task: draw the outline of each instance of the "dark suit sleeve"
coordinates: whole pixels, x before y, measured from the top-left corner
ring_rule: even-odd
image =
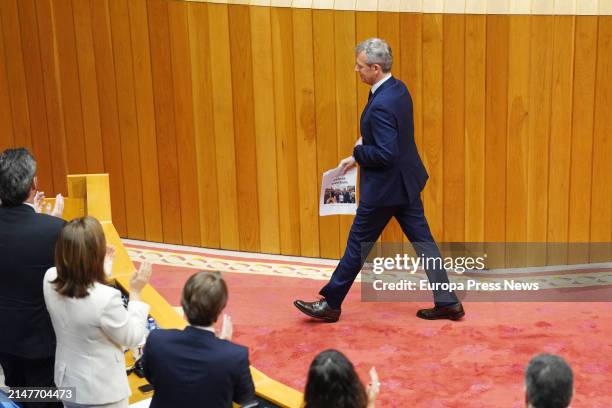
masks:
[[[375,144],[361,145],[355,146],[353,153],[354,157],[359,164],[364,167],[386,167],[392,165],[399,154],[398,143],[398,135],[395,117],[389,112],[381,107],[374,107],[371,113],[371,128]]]
[[[141,361],[145,377],[149,383],[155,386],[154,382],[155,378],[154,371],[152,365],[152,355],[154,347],[154,331],[152,331],[147,338],[141,359]]]
[[[233,401],[239,404],[243,404],[254,401],[255,393],[254,385],[250,370],[250,366],[248,356],[248,350],[244,350],[239,361],[236,374],[235,372],[235,385],[233,397]]]

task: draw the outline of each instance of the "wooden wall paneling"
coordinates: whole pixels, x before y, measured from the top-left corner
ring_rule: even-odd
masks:
[[[101,130],[99,101],[97,87],[97,78],[93,40],[91,12],[90,2],[78,0],[73,0],[73,8],[74,20],[80,91],[82,100],[83,128],[85,143],[87,173],[104,173],[104,160]]]
[[[486,16],[480,15],[467,15],[465,23],[465,159],[465,241],[470,242],[483,242],[484,238],[485,202],[485,108],[486,48]]]
[[[354,50],[356,39],[355,12],[349,11],[334,11],[334,33],[335,65],[337,128],[338,161],[351,155],[355,142],[359,136],[359,129],[357,119],[357,85],[358,77],[354,70],[355,61]],[[354,217],[350,216],[340,216],[339,225],[339,240],[341,253],[345,248],[346,242]]]
[[[218,248],[220,244],[219,217],[219,200],[217,182],[217,170],[213,110],[211,92],[212,87],[210,69],[211,63],[207,45],[209,41],[208,4],[190,3],[188,7],[188,18],[193,88],[194,134],[197,159],[197,188],[199,196],[201,246]]]
[[[281,253],[285,254],[296,255],[300,254],[300,206],[298,202],[297,146],[296,137],[295,110],[293,43],[287,40],[292,37],[292,11],[287,8],[273,8],[271,12],[273,64],[274,70],[274,107],[275,115],[279,210],[280,220],[280,235]]]
[[[393,61],[392,71],[396,76],[401,72],[402,64],[401,46],[400,45],[401,38],[400,13],[394,12],[377,12],[378,28],[378,36],[386,41],[392,49]]]
[[[593,164],[591,206],[591,229],[590,242],[610,242],[612,237],[612,160],[612,144],[610,135],[612,134],[612,123],[610,117],[612,110],[612,16],[600,16],[599,20],[596,82],[593,148]],[[590,257],[590,262],[610,262],[610,245],[608,245],[608,252],[593,250]]]
[[[272,54],[271,7],[250,7],[250,32],[252,58],[254,127],[256,151],[256,171],[258,195],[257,199],[258,209],[260,250],[265,253],[280,253],[280,230],[276,149],[276,143],[274,99],[274,67]]]
[[[506,226],[506,242],[526,242],[527,236],[528,163],[529,131],[529,123],[532,119],[529,112],[530,94],[529,90],[530,72],[530,48],[531,16],[511,16],[509,24],[508,65],[507,125],[506,146],[506,198],[512,202],[507,202],[504,222]],[[520,267],[525,258],[526,252],[523,246],[510,246],[506,250],[507,267]]]
[[[336,126],[337,116],[336,112],[334,62],[335,57],[334,40],[334,17],[332,11],[322,10],[312,10],[313,18],[313,46],[316,113],[317,147],[317,156],[319,184],[324,172],[337,166],[338,162],[338,149],[336,135]],[[340,254],[339,227],[339,216],[327,216],[320,218],[319,224],[320,242],[320,256],[324,258],[339,258]]]
[[[503,242],[505,238],[506,174],[506,138],[507,116],[508,51],[509,37],[509,16],[487,15],[486,82],[486,96],[485,165],[486,174],[485,183],[485,241],[490,242]]]
[[[392,73],[397,77],[401,72],[402,60],[400,42],[400,13],[394,12],[377,12],[378,26],[378,37],[386,40],[391,48],[393,56],[393,60]],[[382,242],[402,243],[404,239],[403,233],[396,219],[392,218],[386,227],[382,234]],[[390,248],[396,252],[400,249]],[[388,255],[392,256],[393,254]]]
[[[446,14],[444,18],[443,31],[443,113],[443,162],[444,186],[443,203],[444,235],[439,238],[449,242],[464,242],[465,232],[465,87],[465,16]]]
[[[39,190],[44,191],[50,198],[54,193],[51,157],[49,147],[49,139],[47,122],[41,59],[36,12],[36,7],[33,0],[25,0],[18,3],[21,40],[21,46],[24,58],[25,83],[28,97],[28,107],[32,137],[32,146],[33,154],[37,162],[38,184]]]
[[[7,64],[4,44],[3,31],[0,26],[0,151],[2,151],[9,147],[14,146],[11,103],[10,100],[10,94],[7,73]],[[1,18],[0,20],[0,25],[2,25]]]
[[[506,210],[506,156],[507,104],[509,25],[510,16],[496,15],[487,15],[486,29],[487,33],[486,45],[485,144],[485,242],[504,242],[506,238],[505,224]],[[505,267],[505,249],[497,245],[486,248],[488,267]]]
[[[359,43],[363,41],[368,38],[376,37],[378,34],[378,20],[376,12],[369,12],[359,11],[355,13],[355,23],[356,39],[356,43]],[[363,84],[363,87],[358,88],[368,89],[365,93],[365,98],[364,102],[367,102],[367,92],[369,92],[369,86]]]
[[[154,102],[156,121],[156,131],[158,151],[158,160],[160,179],[160,186],[163,234],[165,242],[181,244],[183,239],[179,170],[178,166],[176,132],[174,112],[174,87],[168,11],[168,2],[164,0],[156,0],[147,2],[148,10]]]
[[[568,238],[569,197],[572,114],[572,97],[574,42],[574,32],[575,16],[554,16],[554,35],[553,40],[551,128],[550,136],[549,157],[548,216],[547,229],[547,241],[554,243],[566,243]],[[548,264],[552,265],[567,264],[567,245],[555,245],[548,249]]]
[[[70,0],[54,0],[52,4],[55,41],[57,45],[57,58],[59,70],[60,92],[64,121],[65,133],[67,145],[66,154],[69,174],[82,174],[87,172],[85,140],[83,127],[82,104],[76,47],[75,31],[72,4]]]
[[[444,239],[443,198],[444,191],[443,172],[443,41],[443,16],[439,14],[425,14],[423,18],[422,34],[423,94],[423,136],[421,156],[430,177],[423,194],[424,200],[425,214],[428,220],[430,228],[435,239],[440,240]]]
[[[270,7],[250,7],[250,16],[251,64],[253,68],[253,100],[257,189],[257,203],[259,223],[259,245],[262,252],[276,254],[280,253],[280,229],[278,193],[278,181],[276,167],[276,134],[274,116],[274,65],[272,61],[272,32],[271,11]]]
[[[32,149],[32,141],[30,123],[30,116],[28,104],[28,96],[26,84],[26,79],[24,71],[24,57],[22,52],[22,48],[19,17],[17,4],[17,0],[8,0],[1,3],[0,10],[0,16],[4,42],[5,59],[12,115],[14,144],[17,146]]]
[[[134,85],[135,81],[133,66],[131,37],[128,5],[126,0],[109,0],[109,13],[111,25],[111,35],[115,67],[115,74],[117,90],[117,101],[119,120],[119,128],[121,140],[121,153],[123,169],[126,219],[128,236],[135,239],[145,239],[145,229],[143,209],[142,177],[140,167],[138,128]]]
[[[239,176],[237,180],[238,205],[240,250],[259,252],[260,244],[257,171],[256,144],[254,129],[254,118],[253,69],[252,60],[249,7],[241,5],[229,5],[228,9],[230,29],[230,42],[234,119],[234,133],[236,148],[236,171]]]
[[[40,51],[41,63],[43,67],[42,71],[44,87],[44,99],[45,103],[52,171],[54,191],[46,193],[50,196],[59,193],[67,194],[66,173],[67,175],[66,146],[63,115],[58,79],[59,74],[55,56],[56,50],[53,31],[53,21],[50,0],[35,1]]]
[[[111,33],[109,6],[107,1],[91,2],[92,27],[94,42],[94,48],[97,78],[104,165],[105,170],[109,175],[113,223],[121,237],[126,237],[128,232],[127,228],[126,211],[121,143],[117,97],[117,91]]]
[[[547,238],[549,171],[549,146],[550,134],[552,78],[553,16],[532,16],[531,46],[530,105],[529,111],[532,118],[529,123],[528,172],[527,223],[527,242],[546,242]],[[538,245],[528,249],[526,261],[531,265],[545,265],[547,254]]]
[[[395,71],[406,85],[412,97],[413,111],[414,137],[419,153],[423,154],[422,107],[423,102],[422,85],[422,14],[412,13],[400,13],[400,37],[399,54],[402,61],[400,69]],[[405,244],[404,249],[409,250],[409,240],[403,233],[402,240]]]
[[[612,240],[609,122],[610,78],[610,17],[578,16],[447,15],[274,8],[158,0],[8,0],[0,3],[0,148],[25,144],[37,156],[41,186],[49,195],[65,191],[65,175],[72,172],[110,172],[114,221],[121,235],[152,240],[235,249],[337,258],[341,254],[351,221],[348,217],[318,217],[318,189],[321,174],[350,152],[369,89],[352,74],[354,44],[373,35],[387,39],[395,52],[394,74],[408,85],[413,97],[416,141],[431,176],[423,197],[434,234],[438,240],[585,242]],[[571,247],[542,253],[506,254],[506,258],[553,263],[598,261],[602,255]],[[396,224],[384,232],[384,242],[406,240]],[[209,70],[213,61],[230,69]]]
[[[571,151],[569,218],[569,242],[588,242],[590,238],[591,215],[592,165],[595,93],[595,86],[597,59],[598,31],[598,16],[577,16],[574,40],[574,62]],[[579,246],[570,246],[568,253],[568,263],[587,263],[589,259],[589,249]]]
[[[129,0],[128,5],[130,24],[130,38],[132,46],[132,57],[134,84],[134,95],[135,99],[138,141],[142,190],[142,203],[146,240],[159,242],[163,241],[162,216],[161,204],[157,145],[156,141],[155,118],[148,23],[147,6],[146,0]]]
[[[210,59],[217,66],[225,69],[211,69],[211,94],[213,103],[214,125],[217,171],[217,180],[219,199],[220,241],[221,247],[227,249],[239,249],[239,231],[237,197],[235,153],[233,119],[232,85],[230,67],[231,62],[228,15],[227,5],[217,4],[208,4],[209,49]]]
[[[172,63],[172,76],[174,96],[174,110],[179,183],[179,193],[181,210],[182,238],[183,244],[195,246],[199,245],[201,241],[200,229],[199,196],[197,188],[198,184],[197,162],[195,138],[192,87],[193,87],[191,74],[192,68],[190,57],[190,43],[187,8],[189,3],[172,1],[168,3],[171,59]]]
[[[312,21],[312,11],[293,9],[293,18],[294,75],[296,127],[300,214],[300,245],[301,255],[306,256],[319,257],[319,188],[320,178],[317,166],[317,135],[315,100],[314,69]]]

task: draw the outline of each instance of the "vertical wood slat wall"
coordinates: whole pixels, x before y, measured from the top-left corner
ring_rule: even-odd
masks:
[[[0,4],[0,147],[28,146],[38,159],[40,185],[47,194],[66,193],[65,174],[110,172],[114,224],[123,237],[218,248],[332,258],[340,257],[351,222],[351,217],[318,217],[319,176],[351,152],[368,89],[353,72],[355,42],[374,35],[388,39],[395,54],[394,72],[410,89],[414,98],[416,140],[431,177],[423,195],[428,218],[437,240],[470,241],[609,242],[612,238],[612,16],[463,15],[294,9],[162,0],[3,0]],[[383,241],[405,241],[396,222],[383,233]]]

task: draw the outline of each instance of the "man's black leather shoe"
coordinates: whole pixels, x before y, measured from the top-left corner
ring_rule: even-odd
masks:
[[[307,302],[299,300],[294,301],[294,305],[302,312],[307,315],[313,318],[322,320],[326,322],[338,322],[341,312],[339,309],[334,309],[330,307],[325,299],[323,299],[313,302]]]
[[[444,307],[435,306],[434,308],[426,309],[422,309],[417,312],[417,317],[424,319],[430,320],[443,319],[458,320],[462,318],[465,314],[464,310],[461,303],[457,303],[450,306],[442,306]]]

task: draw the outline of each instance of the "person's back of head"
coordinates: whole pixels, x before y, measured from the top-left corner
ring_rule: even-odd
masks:
[[[34,159],[27,149],[23,148],[16,148],[14,149],[7,149],[0,154],[0,205],[7,207],[11,207],[19,205],[26,201],[29,197],[31,193],[36,173],[36,163]]]
[[[64,226],[56,243],[55,254],[55,261],[57,272],[57,278],[52,282],[55,286],[56,291],[62,295],[69,297],[82,298],[88,296],[88,290],[95,282],[106,283],[106,276],[104,270],[104,260],[106,253],[106,241],[102,227],[98,220],[89,216],[73,219]]]
[[[541,354],[532,358],[526,370],[525,376],[526,394],[526,406],[534,408],[564,408],[568,407],[572,398],[573,390],[573,374],[569,365],[559,356],[548,354]]]
[[[305,408],[365,408],[367,405],[367,397],[365,389],[353,367],[352,363],[340,352],[332,349],[324,351],[317,355],[310,366],[307,382],[304,395]]]
[[[181,302],[183,309],[188,321],[191,325],[207,327],[213,325],[217,320],[220,314],[227,304],[228,296],[228,292],[226,284],[219,272],[198,272],[190,277],[184,285]]]

